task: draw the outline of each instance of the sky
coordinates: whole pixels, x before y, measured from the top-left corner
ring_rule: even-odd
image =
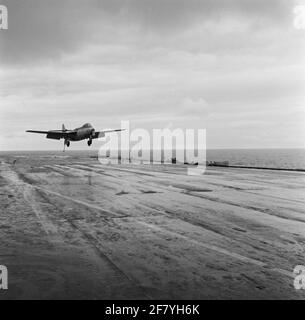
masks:
[[[42,135],[24,133],[28,129],[46,130],[60,129],[62,124],[71,129],[90,121],[96,129],[120,127],[122,120],[129,120],[131,128],[157,129],[161,128],[206,129],[208,148],[305,148],[305,60],[305,30],[295,27],[295,6],[305,4],[301,1],[287,0],[52,0],[0,0],[8,9],[8,30],[0,30],[0,150],[59,150],[62,143],[47,139]],[[87,148],[86,141],[72,143],[72,149]]]

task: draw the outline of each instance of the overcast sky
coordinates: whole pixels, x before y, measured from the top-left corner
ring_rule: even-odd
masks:
[[[62,122],[71,129],[89,121],[98,129],[120,126],[120,120],[129,120],[134,128],[207,128],[207,144],[209,148],[234,148],[305,147],[305,77],[304,44],[305,30],[295,29],[293,7],[303,1],[285,0],[71,0],[1,0],[8,9],[8,30],[0,30],[0,150],[51,149],[61,149],[59,141],[46,140],[44,136],[25,133],[26,129],[60,129]],[[87,148],[86,141],[73,144],[74,149]]]

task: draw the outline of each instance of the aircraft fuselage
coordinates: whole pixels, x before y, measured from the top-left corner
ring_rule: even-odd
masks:
[[[74,134],[69,135],[68,139],[66,140],[75,141],[80,141],[85,139],[89,139],[94,135],[95,131],[93,127],[89,127],[87,128],[77,128],[75,129],[76,133]]]

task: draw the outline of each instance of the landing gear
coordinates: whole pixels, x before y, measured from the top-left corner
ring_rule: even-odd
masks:
[[[92,141],[90,138],[87,143],[89,147],[90,145],[91,147]]]
[[[64,140],[64,147],[63,152],[65,152],[65,148],[66,146],[69,147],[70,145],[70,141],[68,140]]]

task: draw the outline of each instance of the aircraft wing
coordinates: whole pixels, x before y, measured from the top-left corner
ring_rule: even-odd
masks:
[[[53,130],[47,131],[31,130],[27,130],[26,132],[42,134],[46,134],[47,135],[46,138],[60,140],[61,138],[65,138],[69,136],[70,134],[74,134],[78,132],[74,130]]]
[[[42,134],[46,134],[50,131],[42,131],[32,130],[28,130],[25,132],[38,133]]]
[[[116,132],[123,131],[126,129],[107,129],[103,130],[100,131],[96,132],[95,131],[94,137],[93,135],[92,139],[102,138],[100,137],[105,137],[105,133]]]

